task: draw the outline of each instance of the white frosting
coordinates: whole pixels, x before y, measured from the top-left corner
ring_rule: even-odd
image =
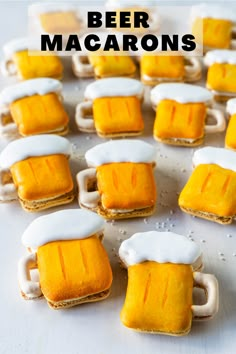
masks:
[[[231,8],[230,8],[227,3],[227,6],[220,6],[209,4],[201,3],[203,4],[196,5],[192,7],[191,14],[191,20],[194,21],[194,19],[199,18],[210,18],[217,19],[228,20],[233,22],[236,21],[236,15],[235,10]]]
[[[169,232],[147,231],[149,232],[136,233],[130,238],[122,242],[119,251],[119,256],[126,266],[130,266],[147,261],[154,261],[160,263],[193,264],[198,259],[201,254],[199,246],[195,243],[189,240],[184,236]]]
[[[42,134],[19,139],[11,142],[7,145],[0,155],[0,168],[8,169],[15,163],[26,159],[30,157],[39,156],[43,156],[57,154],[71,155],[71,145],[69,141],[65,138],[56,135],[52,135]]]
[[[104,221],[100,216],[90,211],[79,209],[69,209],[67,210],[63,210],[39,217],[30,224],[22,235],[22,241],[23,245],[35,250],[39,247],[50,242],[56,241],[84,239],[97,233],[101,234],[104,228]]]
[[[28,11],[29,11],[29,15],[38,15],[46,13],[61,12],[73,11],[77,11],[78,7],[74,4],[70,3],[64,3],[52,2],[50,3],[35,3],[29,6]]]
[[[108,0],[106,4],[109,8],[115,9],[131,7],[148,7],[157,5],[157,1],[155,0],[143,0],[139,5],[137,1],[133,0]]]
[[[59,93],[62,89],[62,84],[57,80],[49,78],[36,78],[38,79],[27,80],[5,88],[0,94],[0,105],[6,105],[17,100],[27,96],[37,95],[44,95],[48,93],[53,92]]]
[[[204,62],[206,66],[210,66],[214,64],[215,63],[223,64],[224,63],[232,64],[236,64],[236,50],[214,50],[207,52],[207,53],[204,58]]]
[[[85,156],[88,166],[93,167],[99,166],[110,163],[122,162],[145,163],[154,163],[156,159],[156,152],[155,148],[151,145],[147,143],[140,140],[131,140],[128,139],[124,140],[114,140],[104,143],[97,145],[86,152]]]
[[[3,46],[3,50],[5,58],[7,59],[11,59],[13,54],[17,52],[25,50],[30,49],[32,50],[37,49],[37,43],[34,43],[31,38],[25,37],[21,37],[23,38],[16,38],[10,41]]]
[[[165,99],[175,100],[180,103],[187,103],[208,102],[213,99],[213,94],[205,88],[199,86],[181,83],[164,83],[158,85],[151,90],[151,98],[152,104],[157,104],[161,101]]]
[[[227,113],[231,114],[229,115],[234,115],[236,112],[236,98],[231,98],[233,99],[228,100],[226,105],[226,109]]]
[[[209,147],[205,147],[195,151],[195,152],[193,156],[193,164],[195,167],[201,164],[214,164],[218,165],[223,168],[231,170],[235,172],[236,172],[236,152],[223,148]]]
[[[93,100],[97,98],[103,97],[124,96],[138,96],[143,97],[144,88],[140,81],[134,79],[126,78],[106,78],[104,79],[98,80],[92,83],[87,86],[84,94],[86,99]]]

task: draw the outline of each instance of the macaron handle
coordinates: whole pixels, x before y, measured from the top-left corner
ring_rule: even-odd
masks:
[[[203,289],[205,292],[207,299],[207,300],[206,304],[202,305],[192,305],[192,309],[193,317],[194,320],[206,320],[213,316],[217,313],[219,305],[219,297],[218,282],[214,275],[201,273],[202,272],[195,272],[193,273],[194,281],[194,287],[198,287]]]
[[[85,170],[81,171],[77,174],[76,179],[78,184],[79,194],[79,201],[80,205],[84,206],[90,209],[96,209],[100,200],[100,195],[98,191],[89,191],[89,183],[91,186],[91,183],[96,182],[97,177],[96,176],[96,169],[94,168],[90,168]]]
[[[7,77],[8,76],[13,76],[17,74],[17,69],[15,65],[11,59],[7,60],[5,60],[1,61],[0,66],[0,70],[3,76]]]
[[[94,77],[94,70],[93,66],[89,63],[88,58],[89,57],[85,56],[74,54],[72,57],[72,66],[74,74],[79,77]]]
[[[191,57],[187,57],[186,60],[189,63],[185,65],[185,79],[187,82],[191,82],[200,80],[201,76],[202,69],[200,61],[198,58]]]
[[[8,137],[17,135],[18,131],[17,126],[12,120],[10,122],[6,122],[4,121],[6,117],[7,116],[11,117],[9,109],[6,107],[0,107],[0,135]]]
[[[205,125],[205,132],[208,133],[214,133],[221,132],[225,130],[226,126],[225,118],[223,112],[217,109],[207,108],[207,117],[212,117],[215,119],[216,123],[217,124],[211,125]]]
[[[36,269],[37,267],[37,258],[36,253],[32,253],[22,258],[21,258],[18,264],[18,279],[20,287],[22,294],[25,299],[34,299],[42,296],[42,293],[39,282],[33,281],[31,280],[30,271],[32,269]]]
[[[8,182],[11,177],[10,171],[6,169],[0,169],[0,202],[6,202],[16,200],[18,196],[16,187],[15,186],[13,182]]]
[[[93,114],[93,105],[92,101],[86,101],[80,103],[76,106],[76,110],[75,117],[76,124],[79,130],[83,132],[94,132],[96,131],[94,123]],[[92,117],[93,118],[88,118],[88,117]]]

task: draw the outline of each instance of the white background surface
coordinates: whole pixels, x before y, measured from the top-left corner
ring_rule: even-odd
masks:
[[[0,235],[1,239],[0,258],[0,353],[20,354],[24,353],[45,354],[60,353],[99,354],[129,354],[176,353],[182,354],[217,353],[235,353],[236,341],[236,257],[232,255],[236,252],[236,236],[235,223],[230,226],[223,226],[189,216],[181,212],[177,205],[178,195],[191,173],[191,160],[193,149],[170,147],[159,144],[151,138],[154,115],[149,103],[149,90],[147,87],[144,107],[145,129],[142,139],[155,145],[158,152],[157,168],[155,172],[158,189],[158,198],[157,209],[154,215],[146,220],[129,220],[106,224],[104,243],[110,257],[114,278],[110,297],[103,302],[84,305],[65,310],[55,311],[49,309],[45,300],[26,302],[20,296],[17,281],[17,261],[26,252],[21,243],[21,234],[29,223],[36,217],[51,212],[50,210],[37,214],[28,214],[22,210],[17,202],[0,205]],[[116,254],[122,239],[126,238],[138,231],[148,231],[156,228],[161,231],[170,230],[191,237],[200,245],[204,255],[205,267],[204,271],[215,274],[219,281],[220,291],[220,311],[212,321],[193,323],[191,332],[188,336],[179,338],[156,335],[140,334],[126,328],[120,322],[119,315],[124,299],[127,282],[126,271],[120,268]],[[87,149],[103,141],[95,135],[77,133],[73,119],[75,104],[82,100],[84,88],[91,80],[79,80],[73,77],[70,65],[70,58],[65,58],[64,94],[66,106],[71,118],[71,133],[69,137],[76,146],[77,153],[82,156]],[[0,46],[11,38],[25,34],[27,25],[26,2],[17,3],[10,1],[0,3]],[[205,145],[223,146],[224,134],[206,137]],[[73,174],[86,166],[83,159],[77,158],[71,161]],[[14,81],[13,79],[4,79],[0,77],[0,89]],[[69,208],[78,208],[76,200]],[[7,142],[0,140],[0,150]],[[51,211],[60,210],[55,207]]]

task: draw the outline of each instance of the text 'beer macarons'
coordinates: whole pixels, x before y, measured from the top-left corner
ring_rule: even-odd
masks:
[[[87,302],[93,302],[105,299],[109,294],[112,281],[112,272],[107,254],[101,242],[101,239],[103,235],[104,223],[101,217],[89,211],[77,209],[71,210],[64,210],[36,218],[25,231],[22,237],[23,245],[30,250],[30,254],[21,259],[18,266],[18,279],[22,296],[26,299],[34,299],[44,296],[48,303],[48,305],[54,309],[61,309],[70,307]],[[30,269],[37,269],[39,274],[39,281],[31,280]]]
[[[143,85],[138,80],[127,78],[107,78],[92,83],[87,86],[84,94],[85,102],[79,103],[76,108],[76,122],[79,130],[86,132],[96,132],[101,137],[116,137],[123,136],[140,135],[144,128],[143,119],[141,109],[141,104],[143,99],[144,91]]]
[[[35,79],[27,80],[5,88],[0,93],[0,134],[7,137],[17,136],[17,134],[24,136],[46,133],[67,134],[69,118],[65,111],[61,101],[62,99],[62,85],[58,80],[46,78],[39,78]]]
[[[235,81],[236,73],[236,50],[214,50],[209,52],[205,55],[204,62],[208,68],[206,84],[206,87],[213,92],[215,99],[220,102],[224,102],[231,98],[236,97],[236,79]]]
[[[1,71],[4,76],[13,76],[17,75],[18,78],[23,80],[41,77],[46,77],[58,79],[62,79],[63,68],[62,64],[59,58],[53,53],[48,54],[48,51],[46,56],[42,52],[35,48],[35,44],[27,38],[23,37],[14,39],[4,45],[3,50],[5,58],[1,64]]]
[[[222,148],[210,147],[205,147],[196,151],[193,156],[193,164],[195,168],[187,183],[180,194],[179,199],[179,207],[185,212],[208,220],[217,222],[221,224],[228,224],[232,222],[236,214],[236,152]]]
[[[54,135],[39,135],[19,139],[12,142],[7,145],[0,155],[0,201],[4,202],[17,199],[18,198],[24,210],[33,212],[49,208],[55,206],[71,202],[74,198],[73,182],[70,170],[68,159],[71,153],[71,144],[67,139]]]
[[[208,107],[212,104],[213,98],[213,94],[203,87],[188,84],[176,83],[167,83],[165,84],[161,84],[152,89],[151,94],[151,102],[156,112],[156,117],[154,125],[154,138],[159,141],[168,144],[186,146],[194,146],[202,144],[204,139],[204,135],[208,133],[216,133],[224,130],[226,125],[224,115],[220,110]],[[215,125],[208,125],[207,120],[210,116],[216,121]]]
[[[218,283],[215,277],[210,274],[204,274],[197,271],[201,265],[201,252],[197,244],[189,240],[184,236],[168,232],[148,231],[150,232],[136,233],[130,238],[122,242],[119,251],[119,256],[122,262],[128,269],[128,283],[125,301],[121,313],[121,321],[127,327],[142,332],[157,333],[177,336],[186,335],[190,331],[193,319],[202,320],[210,319],[218,310]],[[193,305],[193,287],[200,287],[204,289],[206,294],[206,303],[203,305]]]
[[[165,82],[192,82],[200,80],[201,76],[202,70],[200,62],[198,58],[189,57],[185,57],[182,55],[168,55],[165,53],[160,52],[155,55],[154,54],[150,55],[146,54],[142,56],[140,60],[141,74],[141,81],[147,85],[154,86],[160,83]]]
[[[93,210],[107,219],[117,219],[147,216],[153,214],[156,202],[156,188],[153,170],[156,162],[156,151],[154,147],[140,140],[113,140],[96,146],[86,152],[85,157],[87,163],[90,168],[82,171],[77,174],[77,179],[79,190],[79,203],[82,208],[87,208]]]
[[[211,49],[221,49],[236,48],[236,42],[233,38],[236,31],[236,17],[234,9],[230,8],[229,4],[226,6],[221,6],[209,4],[200,4],[192,7],[191,16],[192,28],[192,32],[196,39],[196,41],[201,43],[205,52]]]

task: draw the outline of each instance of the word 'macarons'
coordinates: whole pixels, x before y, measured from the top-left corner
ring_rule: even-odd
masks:
[[[147,52],[152,52],[156,50],[167,51],[177,51],[182,50],[188,52],[192,51],[196,49],[195,37],[191,34],[186,34],[180,37],[178,34],[169,35],[163,34],[159,36],[149,33],[144,35],[140,38],[133,34],[123,34],[123,36],[119,36],[119,41],[115,34],[107,34],[106,38],[100,39],[99,32],[95,33],[91,33],[81,38],[75,34],[69,34],[66,44],[63,35],[57,34],[55,35],[41,34],[41,51],[63,51],[68,52],[72,51],[81,52],[85,50],[91,52],[95,52],[101,50],[107,52],[111,51],[138,52],[140,49]],[[104,24],[106,29],[115,28],[142,28],[146,29],[150,27],[148,21],[149,17],[148,13],[141,11],[135,11],[131,18],[130,11],[124,11],[119,13],[119,21],[117,21],[116,12],[111,11],[107,12],[103,15],[99,12],[93,12],[88,12],[87,24],[89,28],[101,28]],[[104,16],[104,22],[102,17],[102,16]]]

